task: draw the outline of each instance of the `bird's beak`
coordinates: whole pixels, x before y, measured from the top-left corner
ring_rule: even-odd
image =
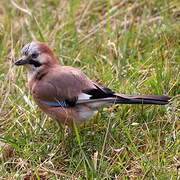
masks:
[[[23,65],[29,64],[29,59],[21,59],[17,61],[14,63],[14,64],[18,66]]]

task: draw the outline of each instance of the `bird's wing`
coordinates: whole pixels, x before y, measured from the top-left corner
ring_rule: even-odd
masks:
[[[110,89],[104,86],[94,83],[95,89],[89,89],[91,90],[84,92],[91,95],[90,99],[88,99],[78,100],[77,103],[85,103],[92,107],[97,107],[105,105],[114,104],[146,104],[163,105],[168,104],[171,97],[164,95],[129,95],[116,93],[114,92]]]
[[[65,66],[62,67],[58,66],[48,73],[37,83],[32,92],[33,96],[44,104],[55,107],[61,107],[59,106],[67,107],[71,107],[77,104],[86,104],[92,107],[98,107],[107,104],[168,104],[169,97],[165,96],[149,95],[130,95],[118,94],[114,92],[110,89],[106,87],[93,82],[83,73],[79,70],[71,67]]]
[[[108,101],[110,97],[111,99],[115,99],[114,92],[108,88],[95,83],[88,78],[84,73],[77,69],[71,67],[65,66],[56,66],[58,67],[54,68],[45,75],[36,85],[33,89],[32,92],[33,96],[43,103],[52,106],[57,107],[62,106],[66,107],[70,106],[74,106],[75,104],[88,103],[93,103],[93,102],[97,104],[97,102],[102,100],[104,104],[106,101],[106,97]]]
[[[92,89],[96,89],[96,87],[90,79],[83,73],[79,70],[71,67],[65,66],[61,67],[57,66],[47,73],[42,79],[38,81],[35,87],[33,88],[32,93],[34,97],[38,99],[43,103],[54,106],[58,106],[59,102],[59,105],[65,103],[70,106],[71,106],[75,105],[78,100],[81,99],[90,99],[91,95],[91,94],[86,93],[86,91],[88,92]]]

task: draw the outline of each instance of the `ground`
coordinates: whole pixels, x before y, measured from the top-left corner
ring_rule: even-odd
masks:
[[[0,135],[0,179],[124,179],[178,179],[180,159],[180,141],[179,136],[180,124],[179,119],[180,112],[179,108],[180,92],[180,5],[178,0],[89,0],[66,0],[62,1],[46,0],[11,0],[1,0],[0,5]],[[24,44],[34,40],[46,41],[54,50],[59,59],[60,64],[73,66],[81,69],[92,79],[111,88],[115,91],[128,94],[165,94],[173,97],[170,104],[165,106],[125,105],[108,107],[100,110],[98,114],[88,122],[80,127],[70,131],[64,127],[59,127],[57,122],[47,117],[35,104],[26,86],[27,80],[27,74],[24,68],[15,67],[13,63],[21,56],[20,51]]]

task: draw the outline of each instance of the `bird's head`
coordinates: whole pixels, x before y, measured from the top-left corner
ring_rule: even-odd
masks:
[[[26,44],[22,49],[21,54],[22,52],[22,58],[15,62],[15,65],[19,66],[22,65],[26,65],[29,69],[33,69],[34,70],[40,67],[46,66],[50,66],[54,64],[58,64],[58,62],[56,58],[53,53],[53,51],[49,48],[47,44],[42,42],[33,42]]]

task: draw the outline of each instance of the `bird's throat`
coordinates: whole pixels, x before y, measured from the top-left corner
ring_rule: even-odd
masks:
[[[38,72],[38,68],[37,68],[32,65],[27,65],[28,73],[28,81],[29,81],[33,80],[36,76]]]

